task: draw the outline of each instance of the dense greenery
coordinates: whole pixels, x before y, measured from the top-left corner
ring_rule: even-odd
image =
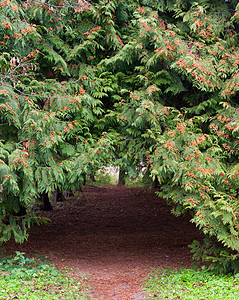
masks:
[[[116,163],[129,177],[136,177],[143,166],[147,166],[146,174],[153,179],[157,178],[161,186],[159,194],[175,206],[173,212],[178,215],[188,210],[192,213],[192,221],[208,236],[203,246],[196,242],[192,245],[195,257],[211,261],[222,271],[239,272],[239,209],[238,205],[239,181],[238,140],[239,124],[238,95],[239,85],[238,52],[238,36],[239,6],[235,0],[227,1],[201,0],[197,2],[169,0],[165,1],[137,0],[117,1],[113,0],[91,1],[31,1],[3,0],[0,5],[0,111],[1,115],[0,168],[1,191],[0,214],[1,241],[5,241],[13,237],[21,243],[27,236],[27,229],[32,222],[41,222],[32,209],[42,193],[50,194],[57,188],[61,190],[71,190],[83,183],[85,174],[93,173],[103,165]]]
[[[233,300],[238,298],[239,286],[239,280],[238,276],[216,275],[206,269],[193,268],[189,269],[182,268],[173,270],[168,268],[169,269],[158,269],[153,271],[147,279],[145,286],[145,290],[152,296],[146,299],[187,299],[198,300],[202,299]]]
[[[1,288],[0,293],[1,299],[50,299],[91,299],[87,295],[87,290],[83,275],[81,280],[75,280],[69,277],[66,272],[60,271],[40,257],[32,258],[27,257],[21,252],[16,252],[16,254],[7,257],[5,256],[1,256],[0,263],[0,280]]]

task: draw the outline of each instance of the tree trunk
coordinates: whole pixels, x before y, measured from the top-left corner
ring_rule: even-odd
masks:
[[[45,193],[40,194],[40,199],[43,206],[43,210],[46,211],[54,210],[53,209],[49,199],[48,194],[44,192]]]
[[[56,191],[56,201],[58,202],[62,202],[66,201],[66,199],[64,195],[63,196],[63,192],[60,192],[58,188]]]
[[[155,179],[153,183],[153,186],[155,189],[159,189],[160,187],[160,185],[157,177],[155,177]]]
[[[90,174],[89,176],[92,182],[96,182],[96,180],[93,174]]]
[[[121,168],[120,167],[119,174],[118,185],[120,185],[124,186],[125,184],[125,171]]]

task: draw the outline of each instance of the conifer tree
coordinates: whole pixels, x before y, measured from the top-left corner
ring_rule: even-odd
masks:
[[[16,241],[23,242],[27,237],[27,229],[32,222],[40,222],[40,218],[34,214],[33,207],[42,193],[50,195],[55,190],[72,189],[83,183],[85,174],[90,174],[102,165],[113,163],[122,166],[128,176],[136,177],[143,165],[147,166],[147,175],[153,179],[157,179],[160,185],[159,195],[174,205],[173,214],[178,215],[190,210],[194,224],[207,236],[202,246],[195,242],[192,246],[195,257],[211,261],[222,271],[238,272],[239,264],[239,221],[238,195],[239,191],[239,147],[238,143],[239,121],[238,96],[239,86],[238,53],[238,34],[239,6],[235,0],[228,1],[202,0],[197,2],[172,0],[163,1],[139,0],[63,1],[55,0],[43,1],[39,0],[31,1],[3,0],[0,5],[0,127],[1,132],[0,151],[0,228],[1,242],[14,237]]]

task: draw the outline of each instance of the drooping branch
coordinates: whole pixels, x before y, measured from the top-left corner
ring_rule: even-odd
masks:
[[[84,10],[85,10],[89,9],[90,5],[89,1],[81,0],[57,0],[55,4],[42,0],[28,0],[23,4],[26,8],[29,6],[31,6],[37,3],[43,7],[53,11],[57,9],[67,8],[71,8],[75,9],[75,12],[81,12]]]

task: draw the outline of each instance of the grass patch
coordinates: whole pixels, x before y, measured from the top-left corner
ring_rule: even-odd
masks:
[[[192,268],[188,269],[184,268],[174,270],[170,269],[159,269],[152,271],[152,272],[146,282],[145,289],[151,297],[146,299],[167,299],[174,300],[178,299],[197,300],[219,299],[228,300],[238,299],[239,291],[239,274],[234,276],[218,275],[211,272],[206,268],[198,269],[200,268]]]
[[[37,299],[35,300],[44,299],[68,299],[66,300],[75,299],[91,299],[87,295],[87,290],[84,278],[76,280],[68,276],[66,271],[59,271],[51,264],[47,262],[43,257],[31,258],[24,255],[24,253],[16,251],[15,255],[8,257],[6,257],[3,253],[0,258],[0,299],[17,299],[21,300],[28,299]]]

